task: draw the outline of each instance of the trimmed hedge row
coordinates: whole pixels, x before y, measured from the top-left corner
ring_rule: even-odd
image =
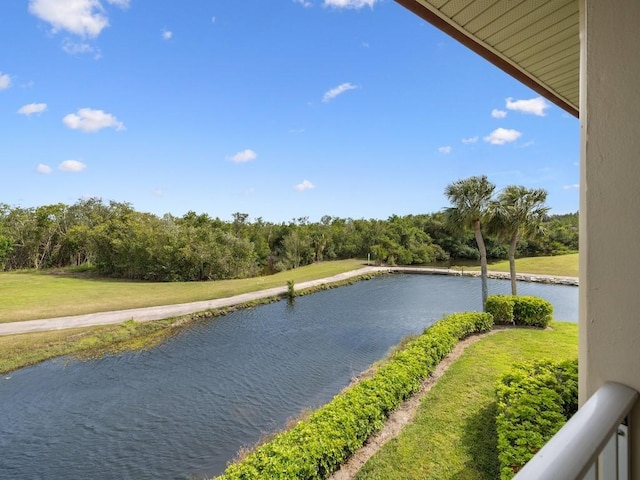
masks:
[[[450,352],[459,340],[472,334],[490,331],[494,321],[490,314],[475,312],[453,314],[436,323],[383,364],[372,377],[362,381],[338,395],[330,402],[313,413],[308,419],[298,422],[296,426],[275,436],[272,440],[258,447],[241,461],[228,467],[218,480],[279,479],[324,479],[337,469],[348,457],[363,445],[367,438],[382,427],[388,414],[410,395],[418,390],[424,378],[431,372],[444,356]]]
[[[565,423],[577,411],[578,391],[578,359],[561,362],[546,360],[526,365],[517,365],[508,373],[502,376],[496,387],[497,401],[497,410],[496,423],[498,439],[498,454],[501,480],[510,480]]]
[[[553,311],[553,305],[549,302],[541,298],[533,296],[491,295],[487,299],[485,305],[485,310],[493,315],[496,324],[511,324],[546,328],[551,320]]]

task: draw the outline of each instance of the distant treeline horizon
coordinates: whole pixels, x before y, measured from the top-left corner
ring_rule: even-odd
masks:
[[[0,270],[7,271],[25,269],[44,269],[87,265],[103,275],[119,278],[159,281],[185,281],[242,278],[278,272],[321,261],[352,258],[370,258],[372,262],[383,264],[421,265],[458,260],[477,260],[479,256],[473,232],[460,232],[448,227],[444,212],[390,216],[386,219],[358,219],[324,216],[317,223],[303,217],[280,223],[265,221],[259,217],[251,221],[248,213],[235,212],[229,221],[190,211],[180,217],[168,214],[162,216],[137,211],[129,203],[90,198],[68,205],[62,203],[28,208],[0,204]],[[544,220],[544,235],[518,244],[517,256],[559,255],[578,251],[578,212],[549,216]],[[508,250],[504,241],[487,235],[487,256],[491,259],[506,259]]]

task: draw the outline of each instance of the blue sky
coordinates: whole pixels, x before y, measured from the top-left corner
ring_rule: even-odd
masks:
[[[277,222],[306,217],[316,222],[324,215],[358,219],[435,212],[447,206],[444,186],[462,177],[485,174],[500,188],[510,184],[546,189],[553,214],[578,211],[579,121],[390,0],[191,0],[179,1],[105,0],[31,0],[0,3],[0,132],[1,203],[26,207],[62,202],[69,205],[86,196],[128,202],[141,211],[182,215],[190,210],[229,220],[234,211]]]

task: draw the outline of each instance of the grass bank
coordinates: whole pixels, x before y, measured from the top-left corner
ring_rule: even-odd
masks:
[[[82,358],[95,358],[107,354],[131,350],[141,350],[151,348],[177,333],[184,324],[225,314],[236,309],[249,308],[279,300],[282,297],[265,297],[265,298],[238,305],[176,318],[171,318],[143,323],[128,321],[120,324],[12,335],[0,336],[0,375],[53,358],[66,355]],[[322,290],[351,284],[362,279],[368,279],[376,275],[369,274],[355,277],[330,284],[326,284],[298,291],[296,295],[306,295]],[[323,274],[318,278],[324,278]]]
[[[578,267],[579,253],[554,256],[536,257],[526,257],[516,259],[516,273],[522,273],[574,277],[578,277]],[[488,269],[503,272],[509,272],[509,264],[508,260],[489,262]],[[479,265],[457,265],[453,262],[451,268],[455,268],[469,270],[480,270]]]
[[[572,323],[552,323],[551,329],[542,331],[531,329],[508,329],[487,337],[468,348],[461,357],[452,365],[424,399],[413,423],[407,426],[399,436],[388,443],[364,465],[356,478],[360,480],[452,479],[481,480],[499,478],[497,455],[497,438],[495,428],[495,405],[494,388],[498,376],[510,368],[514,362],[531,361],[543,358],[568,359],[577,357],[577,325]]]
[[[298,283],[331,276],[363,267],[364,261],[354,259],[319,263],[272,275],[253,278],[203,282],[168,282],[164,283],[114,280],[83,273],[74,273],[66,271],[52,271],[36,272],[32,271],[0,273],[0,323],[46,318],[161,305],[182,303],[228,297],[244,293],[287,285],[288,279]]]

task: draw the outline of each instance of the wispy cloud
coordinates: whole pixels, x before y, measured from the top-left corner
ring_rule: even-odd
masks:
[[[310,1],[306,0],[293,0],[293,2],[301,5],[306,8],[308,8],[312,6],[312,4]]]
[[[173,32],[169,30],[163,29],[161,34],[163,39],[166,40],[170,40],[173,36]]]
[[[493,109],[491,113],[491,116],[494,118],[501,119],[506,117],[508,112],[504,111],[505,110]]]
[[[154,197],[163,197],[165,194],[166,193],[164,189],[162,188],[156,188],[152,190],[151,193]]]
[[[381,0],[324,0],[323,5],[326,7],[341,8],[358,9],[367,6],[371,8]]]
[[[33,103],[22,106],[16,113],[24,115],[29,116],[33,114],[38,114],[46,111],[47,107],[47,103]]]
[[[443,154],[448,154],[452,151],[452,147],[450,146],[443,146],[438,148],[438,151]]]
[[[49,174],[52,172],[52,168],[48,165],[40,163],[40,164],[37,165],[36,170],[38,173],[43,174]]]
[[[573,184],[571,185],[565,185],[564,184],[563,189],[567,190],[572,189],[579,189],[580,185],[578,184]]]
[[[96,53],[96,58],[99,58],[101,56],[99,50],[97,51],[93,46],[88,43],[84,42],[76,42],[67,38],[62,41],[62,50],[71,55],[85,54]]]
[[[495,145],[501,145],[515,141],[521,137],[522,133],[514,129],[510,129],[498,128],[485,137],[484,136],[484,140],[489,143]]]
[[[470,144],[477,143],[479,139],[478,135],[473,137],[465,138],[462,139],[462,143],[465,144]]]
[[[294,188],[296,191],[301,192],[308,190],[314,189],[315,185],[309,181],[305,179],[301,183],[297,184]]]
[[[506,99],[506,109],[512,110],[527,114],[532,114],[538,116],[545,116],[546,114],[545,110],[549,108],[550,106],[543,97],[538,97],[526,100],[515,100],[510,97]]]
[[[8,89],[11,85],[11,79],[10,75],[1,73],[0,71],[0,90]]]
[[[61,163],[58,168],[62,171],[69,172],[78,172],[82,171],[87,168],[87,165],[79,161],[75,160],[66,160]]]
[[[110,24],[101,0],[75,0],[71,1],[51,0],[30,0],[28,9],[30,13],[51,25],[54,33],[63,30],[84,37],[96,37]],[[130,0],[105,0],[110,4],[123,8],[127,8]]]
[[[257,153],[250,149],[246,149],[238,152],[230,157],[227,158],[235,163],[244,163],[255,160],[257,157]]]
[[[101,110],[96,110],[88,108],[83,108],[77,111],[79,112],[66,115],[63,119],[63,123],[69,128],[79,130],[86,132],[96,132],[105,128],[113,128],[119,131],[125,129],[125,125],[114,116]]]
[[[338,96],[350,90],[357,89],[358,87],[348,82],[347,83],[343,83],[331,89],[325,93],[322,102],[326,103]]]

